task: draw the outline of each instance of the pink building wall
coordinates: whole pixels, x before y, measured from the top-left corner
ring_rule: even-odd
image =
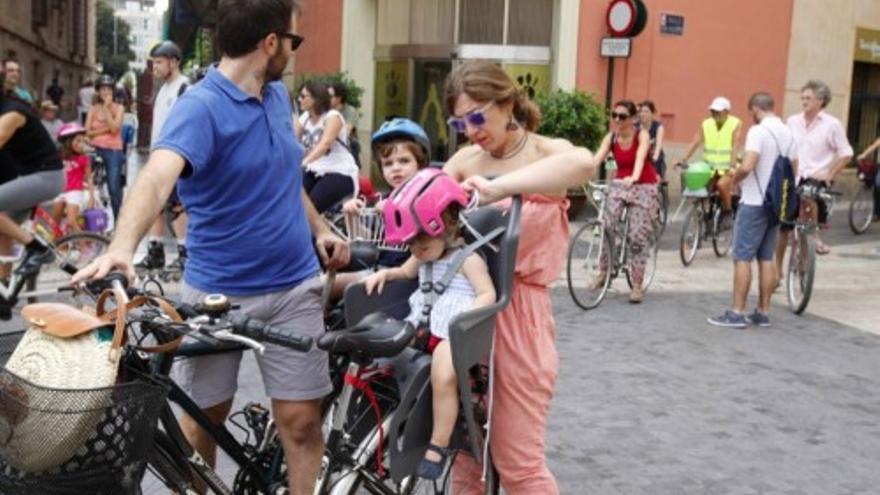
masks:
[[[792,16],[793,0],[645,0],[650,14],[645,31],[633,40],[632,58],[616,60],[613,100],[625,98],[636,101],[652,99],[667,126],[667,139],[674,142],[685,142],[691,139],[701,121],[708,116],[707,107],[715,96],[725,96],[732,101],[734,115],[747,119],[747,100],[753,92],[761,90],[770,92],[778,102],[777,107],[780,112],[784,94]],[[607,0],[582,0],[580,12],[579,53],[576,84],[578,89],[594,93],[604,102],[608,62],[599,55],[600,39],[606,35],[605,16]],[[677,36],[660,33],[660,13],[684,15],[684,35]]]
[[[304,3],[304,8],[299,21],[298,29],[301,35],[305,37],[305,41],[296,54],[295,69],[296,75],[333,72],[339,71],[341,66],[342,26],[343,0],[309,0]]]

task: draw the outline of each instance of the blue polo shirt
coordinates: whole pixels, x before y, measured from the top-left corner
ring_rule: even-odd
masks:
[[[302,200],[302,167],[303,149],[296,141],[292,125],[291,106],[286,88],[279,82],[265,84],[262,94],[262,101],[243,92],[213,66],[205,78],[184,93],[172,109],[153,148],[171,150],[183,156],[192,167],[192,174],[177,183],[178,193],[189,215],[187,238],[188,258],[184,277],[186,282],[199,290],[237,296],[260,295],[287,289],[315,275],[319,269]]]

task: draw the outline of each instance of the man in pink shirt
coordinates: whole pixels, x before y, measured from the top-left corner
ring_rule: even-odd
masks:
[[[786,121],[798,144],[798,153],[797,168],[798,182],[813,181],[827,187],[852,158],[854,153],[839,120],[824,111],[831,99],[831,91],[825,83],[813,79],[802,87],[801,100],[803,112],[792,116]],[[777,247],[776,258],[778,273],[782,273],[782,266],[790,228],[782,227]],[[827,207],[820,200],[815,220],[823,224],[827,221]],[[816,234],[816,254],[827,254],[831,249]]]

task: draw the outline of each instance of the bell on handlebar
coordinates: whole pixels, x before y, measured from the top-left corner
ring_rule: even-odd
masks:
[[[202,300],[199,306],[198,310],[211,316],[219,316],[224,314],[232,309],[232,304],[226,296],[222,294],[207,294]]]

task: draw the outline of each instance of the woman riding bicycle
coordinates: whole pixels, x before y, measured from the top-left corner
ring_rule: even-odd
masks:
[[[330,108],[330,95],[327,86],[316,81],[309,81],[302,86],[298,99],[302,114],[296,121],[296,132],[307,152],[302,164],[304,168],[303,185],[318,212],[323,213],[345,198],[356,194],[358,181],[358,168],[351,154],[347,149],[348,141],[345,132],[345,120],[339,112]]]
[[[636,130],[634,121],[637,111],[634,102],[623,100],[615,104],[611,115],[616,131],[609,132],[603,140],[595,158],[597,167],[611,151],[617,164],[617,174],[609,189],[608,211],[612,219],[619,219],[624,206],[628,206],[630,227],[628,238],[632,251],[629,261],[629,268],[633,284],[629,299],[631,303],[640,303],[642,299],[642,283],[650,252],[648,248],[654,239],[654,225],[658,210],[657,185],[659,177],[648,158],[648,153],[650,146],[650,135],[646,129]],[[609,223],[611,229],[616,228],[617,223],[613,221]],[[599,279],[604,283],[605,277],[600,275]]]
[[[19,275],[26,276],[38,272],[42,264],[53,261],[54,255],[45,242],[22,228],[19,224],[26,219],[31,209],[40,203],[56,197],[64,187],[63,165],[54,142],[30,106],[0,91],[0,152],[6,153],[2,165],[6,167],[16,166],[16,174],[8,170],[1,174],[7,180],[0,184],[0,247],[7,254],[11,249],[9,238],[26,246],[26,256],[15,272]]]

